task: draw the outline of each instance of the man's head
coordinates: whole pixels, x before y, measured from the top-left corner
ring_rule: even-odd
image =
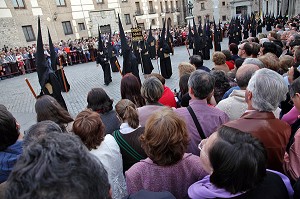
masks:
[[[254,73],[255,71],[259,70],[259,67],[257,65],[251,64],[244,64],[239,68],[238,69],[236,75],[236,80],[239,87],[243,90],[245,90],[248,85],[249,81]]]
[[[283,28],[281,24],[277,24],[276,27],[276,31],[278,31],[282,29]]]
[[[246,58],[243,63],[243,65],[248,64],[253,64],[259,67],[260,69],[265,67],[262,61],[261,61],[257,58]]]
[[[7,181],[6,198],[8,199],[23,198],[40,199],[65,198],[80,199],[84,198],[95,199],[101,198],[106,199],[111,199],[110,194],[110,187],[107,174],[102,164],[90,153],[77,136],[69,134],[53,131],[41,136],[33,142],[28,145],[24,150]]]
[[[276,72],[269,69],[264,68],[255,72],[251,78],[249,82],[246,90],[245,99],[248,104],[248,109],[252,109],[260,111],[270,112],[275,111],[281,101],[285,100],[288,89],[283,79],[283,77]]]
[[[276,49],[276,44],[272,42],[264,42],[261,47],[260,50],[260,55],[265,55],[265,54],[270,52],[271,53],[276,54],[277,48]]]
[[[17,140],[19,136],[19,126],[12,114],[8,111],[4,105],[0,104],[0,147],[0,151],[2,151],[6,149],[8,147],[14,144]]]
[[[250,57],[251,57],[252,53],[252,47],[250,43],[246,42],[247,43],[240,44],[239,47],[238,55],[243,58]]]
[[[194,65],[196,69],[197,68],[203,66],[203,60],[201,56],[199,55],[194,55],[190,57],[190,64]]]
[[[204,71],[199,71],[197,70],[193,72],[189,78],[188,82],[189,90],[189,95],[190,95],[192,99],[201,99],[201,100],[205,99],[209,97],[213,94],[214,87],[215,85],[215,81],[214,77],[210,74]]]

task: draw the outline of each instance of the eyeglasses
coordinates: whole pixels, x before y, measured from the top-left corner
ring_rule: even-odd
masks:
[[[208,157],[204,150],[203,149],[204,146],[207,140],[208,139],[202,139],[198,146],[198,147],[201,153],[201,150],[205,156]]]

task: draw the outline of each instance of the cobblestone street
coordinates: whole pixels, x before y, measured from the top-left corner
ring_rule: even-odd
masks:
[[[104,85],[103,72],[101,67],[96,67],[96,62],[88,62],[90,63],[81,64],[65,67],[65,73],[72,89],[67,93],[62,93],[68,107],[70,114],[74,117],[87,106],[86,97],[91,88],[98,87],[102,87],[114,101],[116,103],[121,99],[120,92],[120,87],[121,75],[118,73],[112,73],[112,83],[107,86]],[[40,88],[38,81],[37,72],[8,79],[0,80],[0,103],[5,105],[17,119],[21,126],[21,131],[23,131],[36,122],[36,116],[34,108],[35,103],[35,99],[26,84],[25,77],[29,80],[36,93],[39,94]],[[171,57],[173,72],[172,77],[166,81],[166,85],[172,89],[179,88],[178,84],[179,80],[177,68],[180,62],[188,62],[188,53],[185,46],[181,46],[179,47],[175,47],[175,54]],[[228,40],[226,37],[222,43],[222,49],[228,49]],[[204,65],[212,69],[213,63],[209,59],[208,61],[204,61]],[[158,73],[158,66],[156,60],[152,60],[154,68],[155,68],[153,72]],[[140,69],[140,76],[142,81],[145,80]],[[119,57],[119,61],[122,66],[123,62],[122,57]],[[192,50],[190,50],[190,51],[192,55]],[[212,55],[213,50],[211,50]]]

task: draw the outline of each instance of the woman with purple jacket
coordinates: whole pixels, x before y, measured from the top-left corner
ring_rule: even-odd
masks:
[[[188,198],[187,190],[190,185],[203,178],[207,173],[203,170],[198,156],[189,153],[185,153],[188,142],[188,136],[185,122],[181,119],[169,108],[165,108],[152,114],[147,121],[144,134],[141,137],[142,146],[149,158],[140,161],[132,166],[129,170],[125,172],[128,194],[133,194],[143,189],[156,192],[167,191],[171,192],[176,198],[181,199]]]
[[[266,169],[266,152],[262,143],[248,133],[226,126],[222,126],[218,131],[213,134],[208,138],[201,141],[199,145],[201,166],[210,174],[205,177],[201,180],[195,183],[189,187],[188,192],[189,197],[193,199],[216,198],[240,198],[255,199],[276,198],[280,199],[291,198],[294,193],[288,178],[279,172]]]

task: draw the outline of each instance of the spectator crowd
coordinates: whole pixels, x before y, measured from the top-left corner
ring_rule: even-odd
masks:
[[[211,70],[203,65],[203,58],[199,55],[194,55],[178,66],[180,78],[178,83],[179,91],[174,93],[165,84],[165,79],[161,74],[148,74],[142,84],[134,74],[128,73],[122,78],[119,92],[122,99],[113,106],[113,101],[102,88],[92,88],[87,96],[87,107],[74,118],[51,96],[45,95],[38,97],[35,106],[38,122],[23,133],[17,121],[4,105],[0,105],[0,196],[7,199],[24,198],[101,198],[105,199],[138,198],[190,198],[194,199],[211,198],[300,198],[300,47],[300,15],[287,20],[284,24],[277,23],[273,29],[266,34],[262,33],[244,40],[238,45],[234,43],[229,44],[228,49],[214,52],[212,58],[214,66]],[[90,41],[79,40],[76,44],[71,42],[70,53],[75,45],[80,47],[87,62],[94,57],[89,50]],[[35,52],[34,47],[15,50],[20,55],[30,51]],[[4,60],[9,61],[13,56],[9,50]],[[57,47],[59,53],[66,43],[62,41]],[[66,63],[73,63],[77,58],[73,55]],[[26,63],[22,66],[27,69]]]

